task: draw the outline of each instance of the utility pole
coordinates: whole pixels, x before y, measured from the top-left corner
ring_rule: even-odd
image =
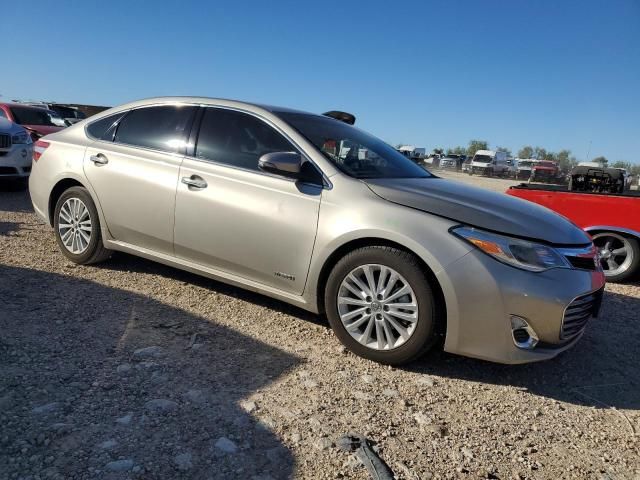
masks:
[[[590,152],[592,144],[592,140],[590,140],[589,143],[589,145],[587,153],[586,161],[588,162],[590,157]]]

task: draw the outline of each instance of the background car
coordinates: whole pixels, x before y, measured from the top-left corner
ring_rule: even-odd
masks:
[[[23,181],[27,179],[30,173],[33,150],[31,137],[27,131],[22,127],[5,118],[0,118],[0,180]]]
[[[56,112],[43,108],[17,103],[0,103],[0,116],[20,125],[26,129],[30,134],[33,141],[35,141],[42,136],[57,132],[63,129],[66,125],[64,121]]]
[[[440,168],[445,169],[451,169],[460,170],[464,161],[466,160],[466,155],[451,154],[447,154],[441,159],[439,164]]]
[[[47,109],[56,112],[63,120],[67,122],[67,126],[78,122],[87,118],[84,112],[75,107],[73,107],[66,105],[54,103],[36,102],[19,102],[22,104],[34,106]]]

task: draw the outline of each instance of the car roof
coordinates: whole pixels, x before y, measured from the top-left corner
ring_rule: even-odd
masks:
[[[153,97],[139,100],[125,104],[119,105],[115,108],[119,110],[133,108],[148,105],[163,103],[191,103],[219,105],[251,110],[256,109],[261,109],[275,114],[280,113],[295,113],[322,116],[318,114],[291,108],[276,106],[265,104],[228,99],[211,97],[189,96],[166,96],[162,97]]]
[[[12,102],[6,102],[4,103],[0,103],[0,106],[9,107],[9,108],[14,107],[20,107],[30,109],[32,109],[50,111],[48,108],[44,107],[31,105],[22,103]]]

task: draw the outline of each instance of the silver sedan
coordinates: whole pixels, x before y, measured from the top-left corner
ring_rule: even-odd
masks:
[[[518,363],[551,358],[576,343],[599,308],[604,279],[590,238],[566,219],[526,201],[441,179],[406,159],[386,143],[352,126],[353,116],[340,112],[318,115],[288,109],[208,98],[174,97],[140,101],[116,107],[36,142],[30,188],[34,210],[53,228],[62,253],[75,263],[86,264],[107,260],[113,250],[127,252],[271,296],[313,312],[325,313],[338,338],[357,355],[390,365],[409,362],[440,342],[450,352],[506,363]]]

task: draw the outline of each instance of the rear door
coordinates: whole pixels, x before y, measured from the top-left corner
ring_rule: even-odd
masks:
[[[175,197],[180,165],[184,156],[186,140],[197,107],[182,105],[157,105],[132,110],[123,117],[113,119],[114,125],[109,126],[110,119],[105,119],[104,123],[109,129],[105,131],[95,128],[95,135],[100,137],[86,149],[84,164],[84,171],[96,193],[110,233],[118,241],[167,254],[173,254],[173,238]],[[90,124],[87,129],[90,135],[94,125]]]
[[[297,151],[296,147],[271,125],[251,114],[223,108],[208,107],[204,110],[194,156],[185,158],[181,168],[176,200],[175,256],[206,266],[227,272],[261,284],[298,294],[303,292],[315,239],[321,194],[323,189],[321,174],[316,170],[318,182],[303,183],[281,176],[266,173],[258,170],[258,159],[263,154],[276,151]],[[306,166],[316,169],[310,162]]]

